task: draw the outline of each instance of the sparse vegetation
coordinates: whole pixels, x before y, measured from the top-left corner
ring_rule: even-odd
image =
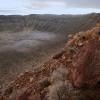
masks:
[[[71,90],[70,92],[69,87],[68,85],[70,85],[70,86],[72,85],[67,82],[67,86],[66,83],[68,71],[64,68],[59,68],[53,72],[51,76],[51,79],[52,83],[50,87],[49,86],[48,100],[69,100],[71,97],[71,92],[70,94]]]
[[[85,98],[82,94],[80,90],[74,89],[74,88],[67,78],[68,78],[68,73],[67,69],[63,68],[59,68],[53,72],[51,76],[51,81],[52,83],[49,87],[49,91],[47,96],[48,98],[48,100],[82,100],[80,99],[85,100]]]

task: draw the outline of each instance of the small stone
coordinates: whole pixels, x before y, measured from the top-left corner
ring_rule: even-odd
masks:
[[[17,88],[19,85],[20,84],[16,84]]]
[[[30,84],[33,80],[33,77],[30,78]]]
[[[68,35],[68,39],[70,39],[74,36],[71,34],[70,34]]]
[[[81,43],[78,43],[79,48],[80,47],[84,46],[83,45],[82,41]]]
[[[62,59],[66,59],[66,57],[64,56],[62,56]]]

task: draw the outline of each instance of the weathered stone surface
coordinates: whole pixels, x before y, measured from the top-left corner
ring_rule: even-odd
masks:
[[[72,76],[73,82],[76,87],[87,87],[85,86],[91,87],[96,85],[100,80],[100,41],[92,40],[90,41],[85,45],[84,46],[76,56],[75,59],[75,63],[72,70]]]

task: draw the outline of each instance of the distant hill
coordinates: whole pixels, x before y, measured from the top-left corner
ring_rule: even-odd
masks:
[[[44,15],[35,15],[35,14],[23,16],[17,15],[11,15],[7,16],[1,15],[0,18],[0,33],[1,31],[5,31],[16,32],[26,30],[30,30],[34,31],[32,30],[46,31],[50,32],[65,33],[73,33],[81,31],[84,31],[96,25],[96,23],[99,23],[100,21],[100,13],[96,14],[98,13],[91,13],[93,14],[79,15],[48,15],[50,14]]]

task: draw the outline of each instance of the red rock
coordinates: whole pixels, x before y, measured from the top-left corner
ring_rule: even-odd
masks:
[[[15,99],[16,97],[16,100],[28,100],[28,98],[30,95],[32,91],[31,89],[23,89],[19,91],[20,93],[16,95]]]
[[[72,75],[71,73],[72,77],[73,83],[75,87],[80,87],[78,88],[83,87],[87,87],[85,86],[90,87],[95,86],[99,81],[100,83],[100,41],[92,40],[90,41],[85,45],[83,47],[80,51],[76,56],[75,61],[76,64],[73,66],[72,71]]]
[[[36,95],[32,95],[28,97],[28,100],[41,100],[40,94],[34,94]]]

